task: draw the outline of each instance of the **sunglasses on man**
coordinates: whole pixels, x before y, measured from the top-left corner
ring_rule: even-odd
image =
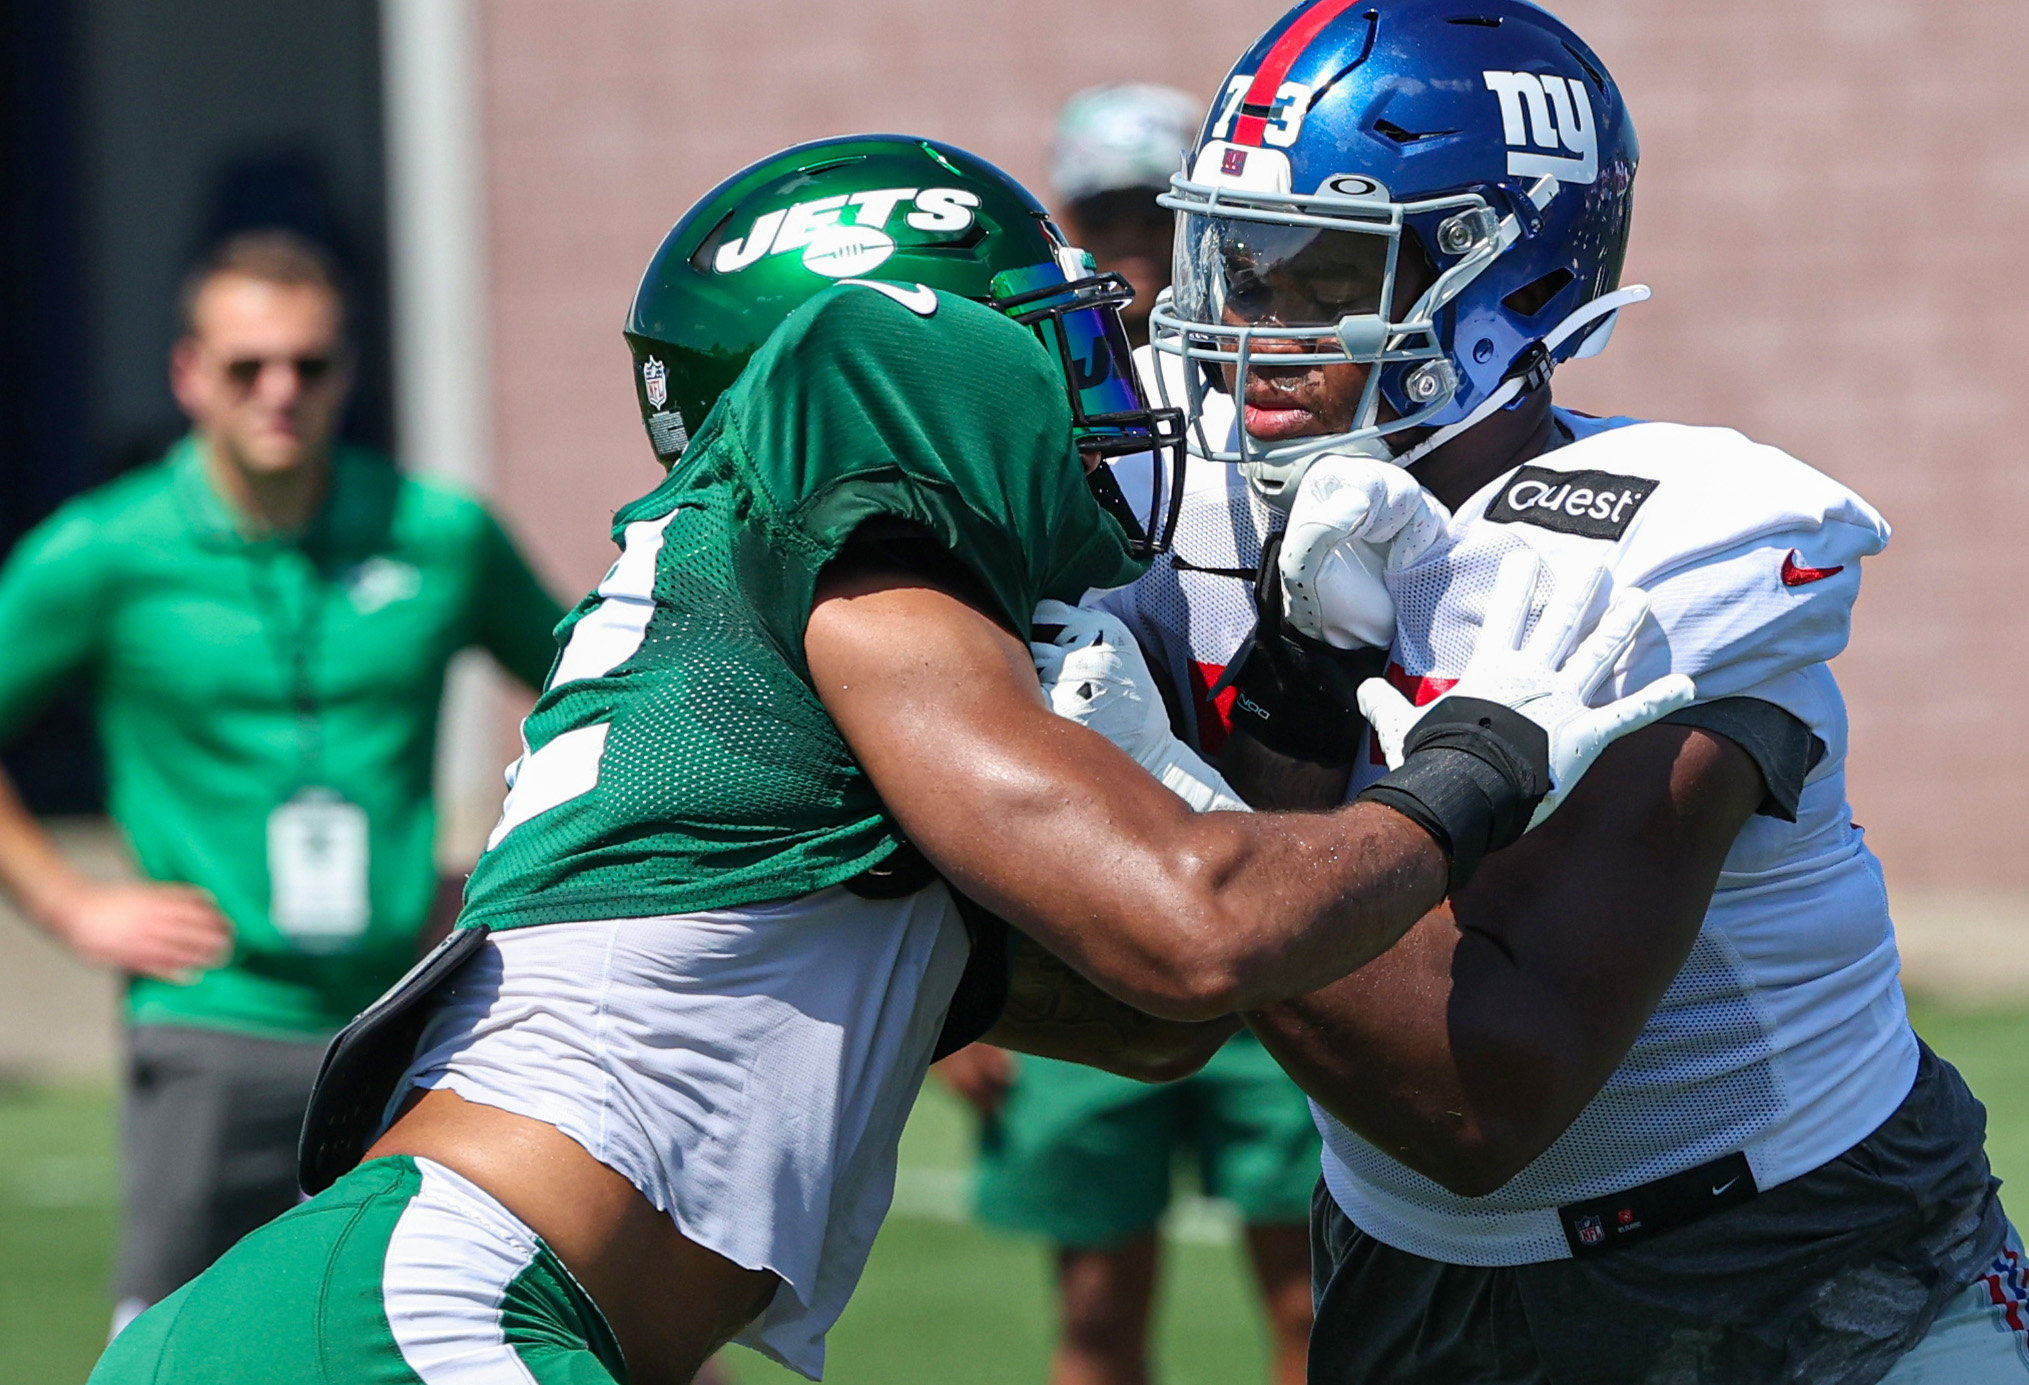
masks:
[[[266,369],[272,366],[291,369],[302,386],[311,387],[326,382],[335,375],[339,362],[333,355],[307,355],[303,356],[250,356],[234,358],[224,365],[224,374],[235,386],[245,392],[253,389]]]

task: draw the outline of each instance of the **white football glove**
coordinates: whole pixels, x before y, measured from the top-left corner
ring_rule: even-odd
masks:
[[[1103,735],[1197,811],[1248,810],[1217,773],[1172,734],[1165,706],[1133,636],[1117,618],[1103,612],[1048,599],[1037,606],[1033,621],[1040,637],[1029,644],[1046,699],[1055,713]]]
[[[1690,677],[1672,673],[1597,709],[1588,705],[1633,640],[1649,609],[1646,593],[1632,586],[1618,591],[1589,634],[1579,643],[1586,615],[1604,575],[1603,569],[1565,575],[1534,631],[1523,641],[1541,559],[1531,550],[1511,554],[1501,564],[1474,651],[1459,681],[1439,698],[1470,697],[1506,705],[1543,728],[1548,738],[1551,788],[1535,810],[1528,827],[1535,827],[1550,815],[1608,744],[1689,704],[1696,696]],[[1357,698],[1391,770],[1401,765],[1404,739],[1435,702],[1418,708],[1382,679],[1363,682]]]
[[[1397,464],[1366,457],[1330,454],[1317,458],[1304,474],[1292,502],[1278,560],[1288,621],[1298,632],[1338,648],[1389,647],[1394,636],[1395,608],[1382,576],[1413,564],[1443,535],[1451,519],[1448,510]]]

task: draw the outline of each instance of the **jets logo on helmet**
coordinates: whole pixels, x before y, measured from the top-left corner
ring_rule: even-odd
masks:
[[[878,189],[802,201],[757,215],[743,235],[720,243],[712,260],[716,273],[737,273],[770,256],[802,250],[804,267],[830,275],[832,263],[855,259],[859,267],[842,269],[834,278],[863,273],[894,252],[896,241],[885,229],[898,206],[907,201],[914,207],[903,219],[909,229],[937,235],[955,235],[971,228],[981,196],[967,189],[947,187]],[[852,221],[841,221],[850,212]]]
[[[625,331],[643,382],[643,418],[658,458],[673,466],[755,352],[802,304],[826,291],[877,292],[919,316],[935,315],[939,291],[984,303],[1029,328],[1064,380],[1076,449],[1090,457],[1151,459],[1120,468],[1134,494],[1125,494],[1113,468],[1099,465],[1090,474],[1092,489],[1142,555],[1166,548],[1182,497],[1183,417],[1177,408],[1152,408],[1142,394],[1118,313],[1133,291],[1119,275],[1101,275],[1085,252],[1072,249],[1036,199],[993,165],[953,146],[904,136],[866,134],[791,147],[739,172],[708,194],[672,228],[641,279]]]
[[[1207,120],[1194,155],[1160,202],[1179,213],[1174,284],[1150,318],[1165,402],[1182,395],[1194,453],[1284,478],[1323,451],[1359,451],[1407,464],[1544,382],[1559,361],[1602,350],[1619,307],[1647,296],[1645,288],[1619,289],[1639,147],[1618,87],[1582,40],[1548,13],[1522,0],[1413,0],[1357,7],[1350,0],[1307,0],[1280,18],[1236,65]],[[1255,438],[1240,411],[1230,426],[1208,427],[1207,391],[1242,393],[1257,370],[1354,364],[1368,367],[1351,423],[1325,436]],[[1426,430],[1413,448],[1398,435]]]

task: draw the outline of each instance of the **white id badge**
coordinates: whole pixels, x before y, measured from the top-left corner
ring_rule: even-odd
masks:
[[[271,812],[267,825],[267,849],[271,890],[270,915],[278,930],[306,951],[337,951],[363,934],[370,918],[368,891],[368,819],[364,810],[329,789],[312,788],[301,791]]]

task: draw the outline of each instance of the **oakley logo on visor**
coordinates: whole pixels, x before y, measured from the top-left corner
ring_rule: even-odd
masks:
[[[1483,78],[1487,89],[1499,99],[1505,141],[1508,146],[1507,167],[1510,176],[1534,178],[1548,175],[1568,183],[1591,184],[1598,176],[1597,128],[1589,94],[1582,80],[1522,72],[1484,71]],[[1538,152],[1542,150],[1571,152],[1575,157]]]

